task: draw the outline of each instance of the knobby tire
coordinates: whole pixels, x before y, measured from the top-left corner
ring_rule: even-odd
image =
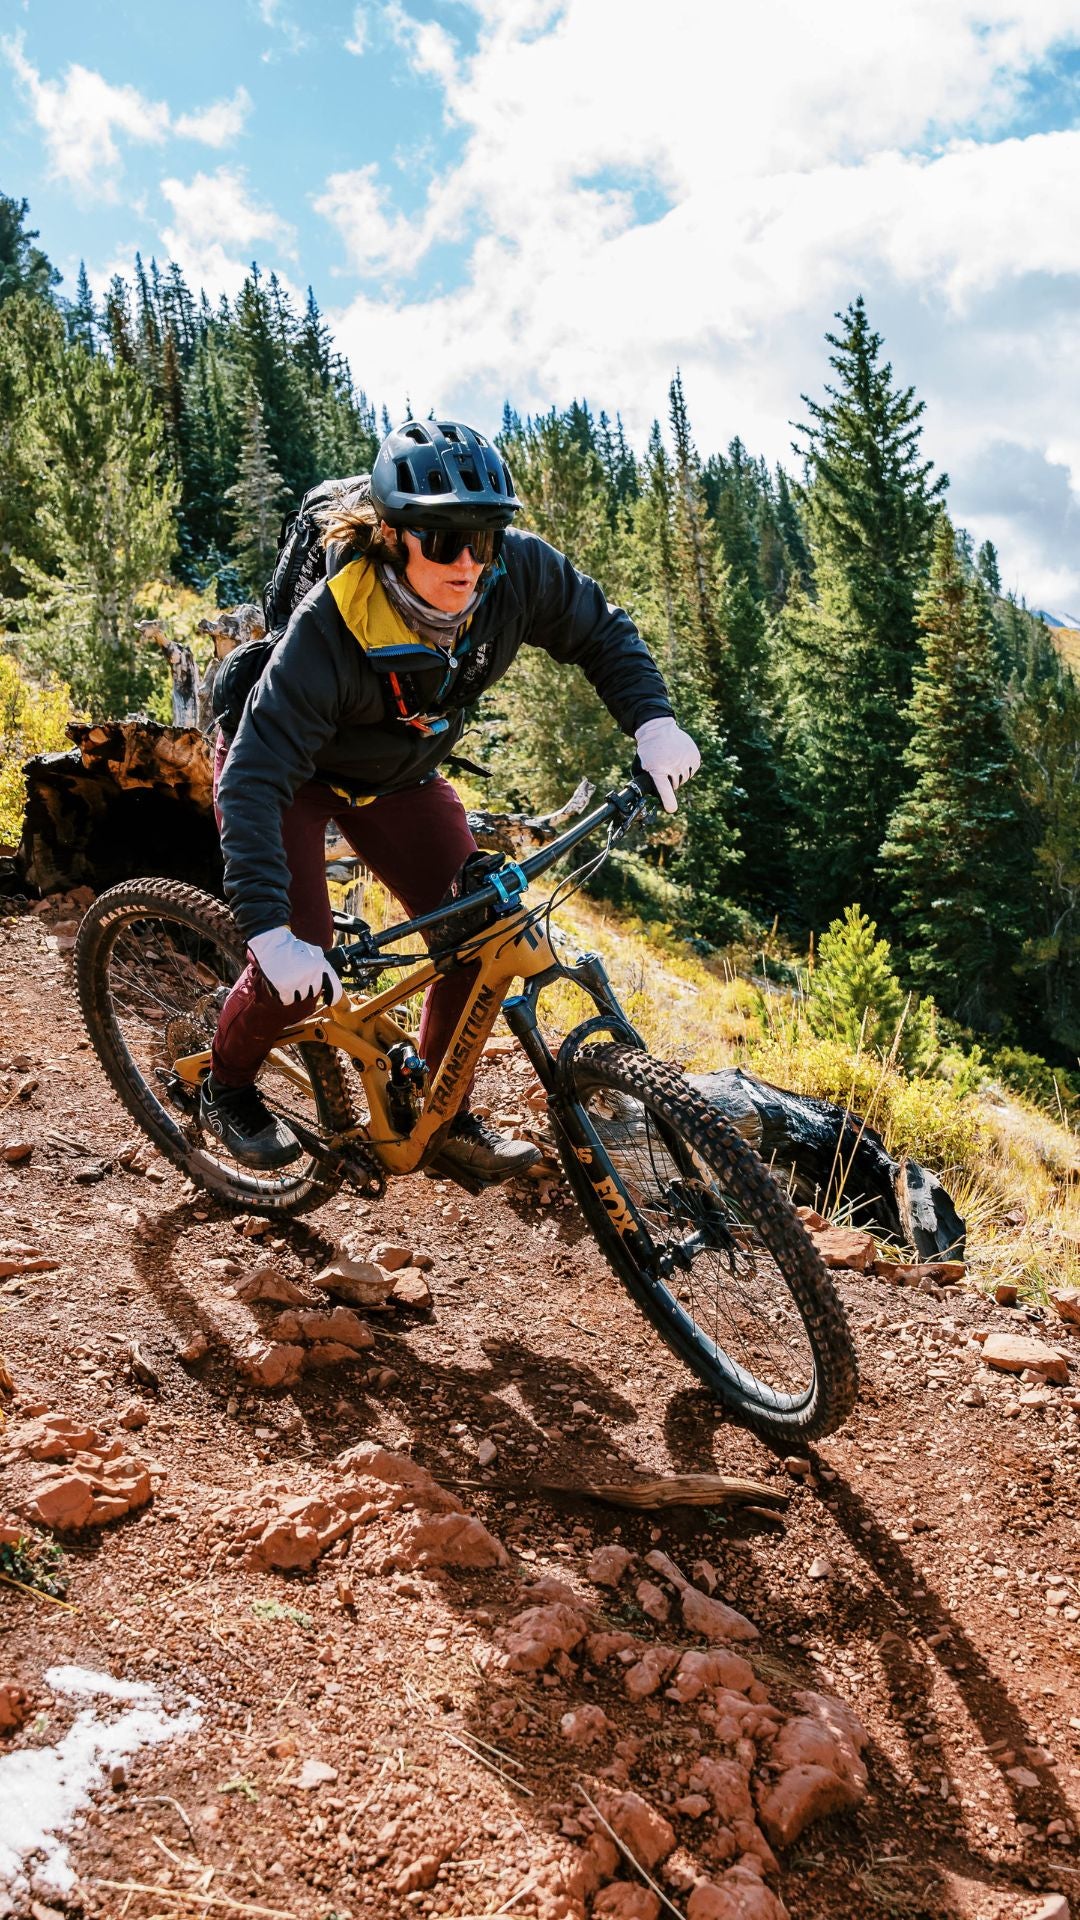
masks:
[[[640,1262],[577,1158],[572,1142],[555,1127],[567,1180],[608,1263],[657,1332],[733,1417],[769,1441],[790,1447],[835,1431],[849,1415],[857,1396],[857,1367],[845,1313],[830,1276],[785,1192],[739,1133],[689,1085],[679,1070],[626,1045],[604,1044],[582,1048],[570,1065],[567,1098],[582,1103],[605,1090],[639,1104],[656,1136],[676,1161],[688,1164],[687,1148],[708,1170],[713,1187],[740,1232],[759,1246],[766,1265],[760,1267],[762,1312],[768,1284],[775,1300],[791,1300],[812,1359],[811,1376],[802,1392],[780,1394],[753,1377],[716,1342],[717,1313],[712,1336],[681,1310],[673,1288]],[[623,1182],[623,1191],[632,1197],[632,1183]]]
[[[110,964],[122,930],[142,920],[172,923],[218,951],[236,978],[246,962],[245,942],[228,908],[213,896],[179,882],[149,879],[123,883],[100,895],[88,910],[80,927],[75,953],[75,979],[85,1030],[111,1086],[133,1119],[166,1157],[198,1185],[233,1208],[254,1213],[297,1215],[318,1207],[341,1188],[341,1175],[328,1167],[314,1168],[309,1155],[291,1179],[289,1167],[270,1177],[217,1164],[221,1146],[208,1135],[204,1140],[146,1079],[125,1044],[111,1003]],[[352,1106],[337,1052],[323,1045],[307,1044],[296,1049],[310,1079],[314,1103],[312,1129],[333,1135],[355,1124]]]

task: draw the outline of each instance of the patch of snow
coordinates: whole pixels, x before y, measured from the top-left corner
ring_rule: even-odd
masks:
[[[80,1711],[68,1731],[52,1745],[22,1748],[0,1758],[0,1891],[13,1898],[66,1896],[76,1883],[63,1835],[90,1801],[93,1790],[104,1784],[110,1768],[146,1747],[162,1744],[196,1731],[202,1717],[190,1707],[177,1712],[166,1711],[157,1688],[72,1666],[49,1668],[44,1678],[55,1692],[75,1698],[94,1698],[100,1705]],[[124,1711],[114,1712],[118,1703],[129,1703]]]
[[[59,1665],[48,1669],[44,1675],[45,1681],[52,1691],[75,1697],[105,1696],[113,1699],[150,1704],[159,1703],[160,1697],[156,1689],[148,1683],[123,1681],[109,1674],[99,1673],[72,1665]]]

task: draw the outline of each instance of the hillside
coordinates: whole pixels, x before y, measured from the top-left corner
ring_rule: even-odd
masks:
[[[0,1191],[8,1222],[2,1348],[14,1383],[2,1445],[9,1498],[43,1475],[26,1450],[62,1452],[55,1415],[71,1417],[76,1470],[115,1448],[132,1515],[64,1541],[65,1606],[5,1584],[0,1633],[0,1702],[20,1726],[0,1767],[23,1765],[39,1822],[52,1806],[68,1837],[36,1884],[36,1915],[77,1908],[99,1920],[189,1911],[347,1920],[412,1914],[571,1917],[600,1879],[592,1912],[655,1917],[660,1904],[609,1844],[589,1805],[605,1808],[676,1914],[760,1917],[817,1920],[1062,1918],[1048,1892],[1073,1889],[1080,1746],[1075,1647],[1080,1575],[1075,1487],[1080,1391],[1014,1380],[983,1365],[978,1335],[1037,1323],[970,1293],[901,1293],[871,1276],[839,1275],[864,1372],[861,1406],[841,1434],[789,1464],[725,1422],[636,1316],[562,1197],[506,1192],[473,1200],[418,1179],[373,1206],[342,1200],[283,1233],[224,1216],[131,1140],[73,1014],[66,933],[47,910],[0,922],[0,977],[9,1014]],[[270,1310],[248,1303],[266,1269],[312,1307],[326,1300],[312,1278],[342,1240],[360,1253],[390,1242],[410,1253],[433,1304],[368,1317],[370,1342],[358,1358],[273,1389],[243,1377],[243,1355]],[[582,1485],[706,1469],[750,1476],[791,1496],[784,1516],[684,1507],[642,1515],[529,1486],[537,1478]],[[779,1723],[791,1750],[848,1755],[801,1840],[783,1845],[784,1820],[771,1823],[776,1867],[746,1802],[742,1878],[732,1873],[734,1788],[750,1774],[768,1807],[770,1742]],[[702,1669],[703,1637],[681,1620],[671,1563],[761,1631]],[[439,1485],[465,1502],[473,1569],[426,1565],[417,1543],[447,1510]],[[522,1111],[527,1075],[495,1041],[481,1092],[499,1112]],[[100,1779],[81,1826],[53,1781],[79,1751]],[[367,1471],[360,1524],[320,1553],[353,1475]],[[1079,1381],[1080,1332],[1058,1325],[1051,1336]],[[0,1868],[29,1821],[0,1826]],[[725,1907],[692,1890],[702,1875],[731,1894]]]

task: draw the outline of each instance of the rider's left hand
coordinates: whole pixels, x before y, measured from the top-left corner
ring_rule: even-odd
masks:
[[[654,780],[663,808],[669,813],[677,812],[676,790],[699,770],[701,759],[699,749],[691,737],[680,729],[673,718],[664,716],[645,722],[635,733],[641,766]]]

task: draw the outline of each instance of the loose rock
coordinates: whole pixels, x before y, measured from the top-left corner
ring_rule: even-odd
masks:
[[[430,1286],[423,1272],[414,1266],[407,1266],[398,1271],[389,1297],[395,1305],[417,1311],[429,1311],[433,1305],[433,1297]]]
[[[618,1586],[635,1556],[625,1548],[615,1543],[597,1548],[590,1554],[585,1567],[586,1577],[595,1584],[608,1588],[614,1588]]]
[[[1042,1378],[1063,1385],[1068,1384],[1069,1374],[1067,1358],[1056,1349],[1038,1340],[1013,1333],[990,1333],[982,1345],[983,1362],[996,1369],[1012,1373],[1021,1373],[1027,1368]]]
[[[369,1261],[360,1261],[344,1254],[340,1254],[315,1276],[317,1284],[336,1298],[355,1306],[380,1306],[385,1304],[394,1283],[391,1274],[381,1266]]]

